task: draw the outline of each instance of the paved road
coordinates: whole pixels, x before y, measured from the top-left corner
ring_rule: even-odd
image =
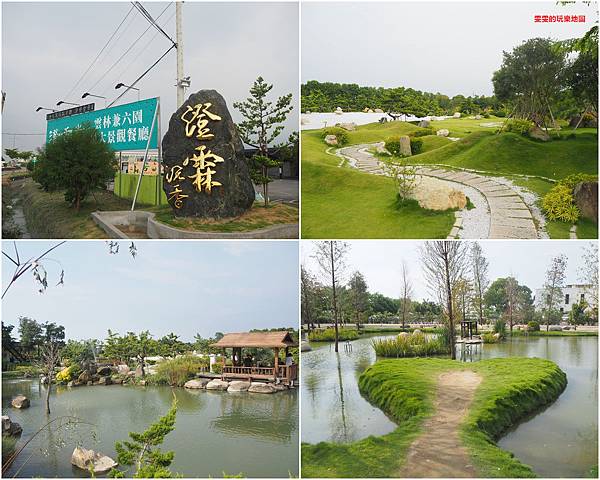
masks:
[[[270,201],[279,201],[287,203],[299,203],[299,181],[296,179],[277,179],[268,184]],[[262,193],[262,187],[256,187],[256,191]]]
[[[467,172],[428,167],[420,167],[417,172],[422,175],[429,176],[469,186],[479,191],[487,201],[491,216],[489,234],[488,238],[497,239],[538,239],[538,233],[530,210],[518,193],[509,187],[498,182],[493,177],[489,177],[478,174]],[[364,144],[340,149],[339,153],[348,159],[354,167],[366,172],[379,175],[385,174],[378,159],[368,152],[366,148],[372,148],[378,144]]]

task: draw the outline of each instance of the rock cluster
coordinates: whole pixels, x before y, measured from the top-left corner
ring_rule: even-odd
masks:
[[[448,129],[439,129],[441,130],[437,130],[436,134],[437,136],[448,137],[450,132],[449,131]]]
[[[274,393],[278,391],[283,391],[288,389],[287,385],[262,382],[250,382],[242,380],[233,380],[229,382],[219,379],[198,378],[196,379],[190,380],[184,384],[184,387],[188,389],[201,389],[221,391],[226,391],[230,393],[250,392],[251,393],[263,393],[267,394]]]
[[[90,449],[85,449],[77,446],[72,453],[71,464],[83,470],[89,471],[93,470],[94,474],[104,474],[119,465],[111,458],[107,456]]]
[[[18,395],[12,399],[11,403],[12,407],[19,409],[23,409],[31,407],[30,406],[30,400],[24,395]]]
[[[2,418],[2,436],[20,436],[22,432],[22,427],[17,423],[11,421],[7,415],[2,415],[1,420]]]

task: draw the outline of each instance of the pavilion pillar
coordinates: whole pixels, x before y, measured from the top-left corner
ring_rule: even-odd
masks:
[[[276,382],[278,374],[279,360],[279,348],[274,348],[274,381]]]
[[[224,379],[226,362],[226,348],[223,348],[222,351],[222,379]]]

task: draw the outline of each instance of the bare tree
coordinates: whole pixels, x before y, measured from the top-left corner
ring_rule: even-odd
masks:
[[[430,289],[438,297],[440,304],[444,307],[449,329],[451,358],[456,360],[455,333],[454,290],[457,281],[464,275],[466,268],[466,261],[468,253],[468,246],[465,242],[444,240],[426,242],[421,249],[421,258],[426,279]]]
[[[564,254],[560,254],[552,259],[549,267],[546,273],[546,278],[543,289],[545,298],[543,300],[543,313],[545,318],[547,332],[549,329],[550,321],[552,312],[556,309],[557,304],[562,296],[562,290],[566,276],[567,258]]]
[[[474,242],[471,248],[470,255],[471,269],[473,280],[473,305],[477,313],[479,323],[484,324],[484,309],[485,303],[484,298],[488,285],[489,287],[488,270],[489,264],[483,253],[480,243]]]
[[[368,287],[364,276],[357,270],[352,276],[348,284],[348,293],[350,297],[350,305],[354,314],[357,330],[360,330],[360,319],[366,313],[368,306]]]
[[[301,315],[303,324],[307,325],[309,331],[314,328],[314,318],[313,314],[314,310],[314,298],[315,294],[314,289],[315,288],[314,279],[310,272],[302,264],[301,269]]]
[[[338,327],[339,317],[338,289],[341,284],[343,275],[345,268],[345,258],[349,248],[345,242],[337,241],[322,241],[316,243],[316,252],[314,256],[321,269],[322,273],[331,283],[332,294],[331,301],[335,332],[335,352],[338,352],[339,331]]]
[[[511,276],[507,278],[505,287],[506,303],[506,315],[508,319],[510,332],[512,334],[515,317],[520,309],[520,298],[519,286],[517,280]]]
[[[405,329],[406,320],[410,310],[413,293],[413,289],[412,285],[410,281],[408,269],[404,260],[402,264],[401,281],[401,295],[399,309],[399,314],[402,324],[402,328]]]
[[[580,269],[579,274],[580,281],[586,285],[587,303],[595,310],[597,316],[598,304],[599,283],[598,260],[598,244],[594,242],[591,242],[584,247],[583,248],[583,267]]]
[[[46,378],[47,384],[46,396],[45,398],[46,414],[50,416],[50,397],[52,386],[54,380],[55,368],[60,365],[61,353],[62,347],[60,342],[50,340],[45,343],[42,348],[40,358],[37,364],[38,367]]]
[[[471,283],[467,277],[460,277],[456,282],[454,289],[454,294],[456,309],[456,317],[463,321],[467,319],[469,310],[473,300],[473,288]]]

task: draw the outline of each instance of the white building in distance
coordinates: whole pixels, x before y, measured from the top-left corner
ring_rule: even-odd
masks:
[[[579,303],[582,300],[586,300],[589,309],[597,306],[592,304],[593,302],[591,292],[592,285],[582,284],[569,284],[562,288],[562,298],[558,299],[556,305],[559,311],[564,315],[568,315],[572,308],[573,304]],[[540,288],[535,290],[534,306],[536,310],[541,311],[545,306],[545,288]]]

